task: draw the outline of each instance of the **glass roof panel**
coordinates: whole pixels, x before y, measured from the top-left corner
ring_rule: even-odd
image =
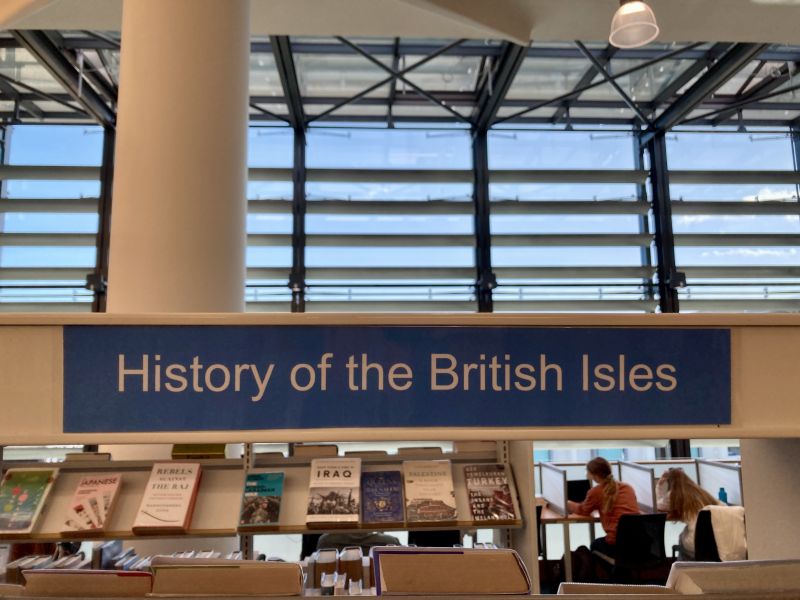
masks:
[[[279,75],[276,66],[274,56],[269,53],[252,53],[250,56],[250,65],[249,86],[251,95],[283,96],[283,91]]]
[[[302,96],[331,97],[348,97],[358,94],[368,87],[386,78],[389,74],[360,55],[321,55],[300,53],[294,56]],[[383,87],[370,93],[368,97],[385,96],[387,88]],[[376,57],[387,66],[391,66],[391,56]]]
[[[462,92],[475,91],[480,70],[481,57],[451,56],[440,56],[406,74],[406,78],[426,91],[447,91]],[[422,56],[408,55],[401,58],[400,70],[425,58]],[[397,84],[401,89],[405,84],[401,81]]]
[[[47,71],[44,67],[40,66],[36,60],[27,50],[20,48],[0,48],[0,73],[15,80],[23,83],[43,92],[52,93],[63,92],[63,88]]]
[[[650,101],[685,71],[695,61],[689,60],[667,60],[615,79],[616,83],[634,100],[643,101]],[[582,93],[580,99],[610,100],[619,100],[620,96],[609,83],[607,83]],[[640,60],[618,59],[612,59],[607,69],[610,75],[635,68],[645,62]],[[592,82],[600,81],[601,77],[599,74]]]
[[[534,117],[543,117],[548,118],[553,116],[557,109],[553,106],[545,106],[524,116],[527,117],[529,116]],[[497,116],[500,118],[507,117],[521,110],[519,107],[501,107],[498,111]]]
[[[718,89],[715,95],[736,95],[739,91],[747,82],[750,77],[759,67],[761,63],[757,60],[755,60],[750,62],[747,66],[739,71],[728,81]]]
[[[573,90],[591,65],[585,59],[556,59],[527,57],[523,62],[507,94],[507,98],[514,99],[545,99],[558,96]]]

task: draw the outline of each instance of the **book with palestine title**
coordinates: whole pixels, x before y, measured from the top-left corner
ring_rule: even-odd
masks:
[[[351,525],[359,522],[361,510],[360,495],[361,458],[320,458],[311,460],[310,479],[306,522],[311,528],[320,524],[329,525],[334,524]]]
[[[277,527],[279,522],[280,509],[284,478],[284,472],[251,471],[246,474],[239,521],[239,529],[251,531],[262,529],[273,529]]]
[[[423,460],[419,461],[403,461],[406,513],[407,522],[422,524],[426,523],[455,522],[457,518],[457,514],[451,464],[450,460]]]
[[[500,523],[512,522],[516,520],[516,514],[514,508],[506,465],[500,464],[476,464],[464,466],[465,481],[471,514],[474,521],[488,521]]]
[[[189,527],[199,487],[201,475],[200,463],[170,462],[154,463],[137,515],[134,520],[132,531],[137,534],[185,533]]]
[[[6,471],[0,484],[0,534],[25,534],[32,532],[59,471],[57,468],[11,468]]]

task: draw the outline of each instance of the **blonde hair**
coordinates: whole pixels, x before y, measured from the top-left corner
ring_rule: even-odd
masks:
[[[664,474],[669,492],[669,510],[667,516],[668,520],[687,522],[694,518],[704,506],[719,504],[715,498],[689,478],[681,468],[673,468],[668,470]]]
[[[612,510],[617,499],[618,493],[618,486],[613,476],[610,465],[606,459],[602,457],[596,457],[587,463],[587,471],[591,474],[599,478],[603,487],[602,494],[602,512],[607,513]]]

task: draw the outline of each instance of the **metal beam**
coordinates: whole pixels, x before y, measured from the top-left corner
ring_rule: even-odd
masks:
[[[597,77],[597,71],[594,65],[587,69],[577,83],[573,87],[573,91],[579,90],[590,84]],[[597,63],[605,69],[613,57],[620,49],[610,44],[608,44],[601,54],[596,57]],[[552,118],[554,124],[559,123],[566,115],[571,102],[567,101],[562,106],[557,109]],[[575,100],[579,99],[576,96]]]
[[[393,110],[395,101],[397,94],[397,78],[393,78],[390,84],[387,112],[387,124],[389,128],[394,128]],[[401,57],[400,50],[400,38],[396,37],[394,43],[394,52],[392,58],[392,69],[397,72],[400,70],[400,61]]]
[[[289,120],[296,133],[306,127],[306,119],[303,106],[301,93],[292,53],[291,44],[288,36],[271,36],[272,50],[284,93],[289,113]]]
[[[334,103],[334,106],[308,119],[307,123],[327,117],[332,113],[344,106],[362,100],[366,103],[371,103],[373,99],[368,99],[364,98],[366,95],[388,83],[394,82],[399,77],[417,68],[452,49],[460,45],[464,40],[460,39],[439,48],[424,58],[409,66],[371,85],[352,97],[338,100],[332,100],[326,104]],[[307,99],[306,101],[310,103],[315,102],[317,99]],[[381,104],[385,104],[387,100],[382,99],[378,99]],[[274,97],[271,101],[275,101]]]
[[[492,292],[497,284],[496,277],[492,270],[491,259],[491,253],[492,241],[490,227],[490,204],[488,150],[488,127],[476,128],[472,141],[474,180],[474,190],[473,194],[474,206],[475,253],[476,277],[476,292],[478,304],[478,313],[493,313],[493,303]]]
[[[659,306],[662,313],[679,313],[679,305],[677,287],[681,282],[681,278],[676,269],[669,184],[669,178],[665,132],[659,131],[648,141],[647,146],[650,159],[650,174],[655,231],[655,242],[657,258],[657,268],[659,299]]]
[[[721,43],[717,43],[710,49],[704,57],[697,59],[674,79],[663,87],[651,101],[654,106],[657,107],[669,101],[682,89],[699,75],[706,69],[720,56],[730,48],[731,44]]]
[[[488,130],[494,120],[517,73],[526,56],[526,48],[509,42],[504,44],[503,53],[495,65],[494,69],[488,73],[478,94],[478,98],[472,118],[476,131]]]
[[[71,104],[60,95],[46,93],[31,86],[0,73],[0,80],[29,91],[34,96],[41,99],[50,100],[66,107],[77,113],[89,116],[88,112],[85,111],[78,107]]]
[[[24,110],[30,114],[33,117],[41,119],[44,117],[44,112],[31,100],[22,100],[19,93],[13,85],[4,79],[0,79],[0,95],[9,97],[15,105],[15,109],[14,112],[18,114],[20,109]]]
[[[100,181],[100,195],[97,207],[99,218],[97,241],[96,265],[93,273],[87,276],[87,289],[91,290],[94,294],[92,305],[92,312],[106,312],[107,288],[109,265],[110,234],[111,226],[113,178],[114,174],[115,140],[115,130],[110,127],[104,129],[103,150]]]
[[[788,62],[779,69],[777,74],[765,77],[757,84],[748,90],[736,97],[736,102],[745,103],[764,96],[771,93],[785,83],[791,80],[792,75]],[[729,109],[718,114],[712,123],[715,125],[721,124],[737,114],[738,109]]]
[[[11,33],[65,89],[83,108],[88,113],[99,123],[105,127],[115,127],[116,114],[104,101],[87,80],[81,81],[81,75],[48,36],[45,32],[15,30]]]
[[[641,211],[638,218],[639,226],[639,233],[644,234],[651,235],[649,214],[650,210],[650,203],[648,198],[646,181],[636,185],[636,203]],[[637,170],[644,170],[645,166],[644,159],[644,151],[638,138],[639,130],[637,126],[633,139],[634,168]],[[647,245],[640,248],[640,256],[642,267],[652,269],[654,265],[651,246]],[[646,280],[646,291],[648,299],[652,301],[655,299],[655,283],[651,271]]]
[[[295,130],[294,137],[293,199],[292,204],[293,225],[292,230],[292,266],[289,278],[289,287],[292,293],[291,312],[296,313],[305,313],[306,272],[305,261],[306,235],[305,222],[307,209],[306,196],[306,138],[304,129]]]
[[[385,64],[364,50],[358,45],[350,41],[343,37],[337,36],[336,39],[340,41],[381,69],[385,71],[394,77],[404,82],[408,87],[412,89],[435,105],[447,111],[458,120],[469,124],[469,120],[451,107],[431,94],[415,84],[401,74]]]
[[[643,135],[642,144],[648,144],[658,132],[667,131],[676,125],[705,100],[734,76],[752,60],[758,56],[769,45],[765,44],[737,43],[724,55],[698,80],[655,120],[650,130]]]
[[[598,60],[586,47],[581,41],[574,42],[581,52],[592,64],[597,72],[601,75],[605,82],[609,83],[622,99],[625,103],[634,113],[643,124],[651,125],[649,118],[645,115],[637,104],[628,95],[620,86],[616,81],[606,70],[604,66]]]
[[[497,120],[495,124],[511,120],[516,119],[541,108],[577,97],[584,92],[599,86],[605,85],[606,81],[599,81],[548,100],[542,101],[503,118]],[[650,60],[644,62],[626,70],[621,71],[609,77],[614,80],[647,68],[665,60],[671,59],[684,54],[702,45],[701,43],[695,43],[662,54]]]

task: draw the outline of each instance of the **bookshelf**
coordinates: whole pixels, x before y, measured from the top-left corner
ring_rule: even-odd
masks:
[[[59,467],[59,475],[31,535],[1,534],[0,539],[12,541],[35,541],[135,539],[236,536],[244,480],[248,462],[242,459],[188,459],[201,464],[202,477],[190,528],[186,534],[135,535],[131,530],[154,461],[70,461],[46,464]],[[338,531],[464,529],[521,529],[525,519],[519,518],[513,522],[494,525],[486,521],[471,520],[463,467],[467,464],[499,462],[496,452],[420,452],[415,449],[413,453],[398,455],[374,453],[358,453],[362,462],[362,471],[401,470],[403,460],[449,459],[453,466],[453,479],[459,518],[455,522],[407,525],[364,525],[352,526],[320,525],[308,527],[305,520],[312,455],[286,457],[272,453],[252,456],[252,468],[285,473],[279,525],[257,531],[249,531],[241,535],[319,533],[329,530]],[[84,532],[60,533],[69,503],[81,477],[88,474],[99,474],[122,472],[122,483],[118,499],[106,530],[100,534],[88,534]],[[512,467],[510,486],[516,515],[524,514]],[[5,462],[2,468],[33,468],[43,463]]]

